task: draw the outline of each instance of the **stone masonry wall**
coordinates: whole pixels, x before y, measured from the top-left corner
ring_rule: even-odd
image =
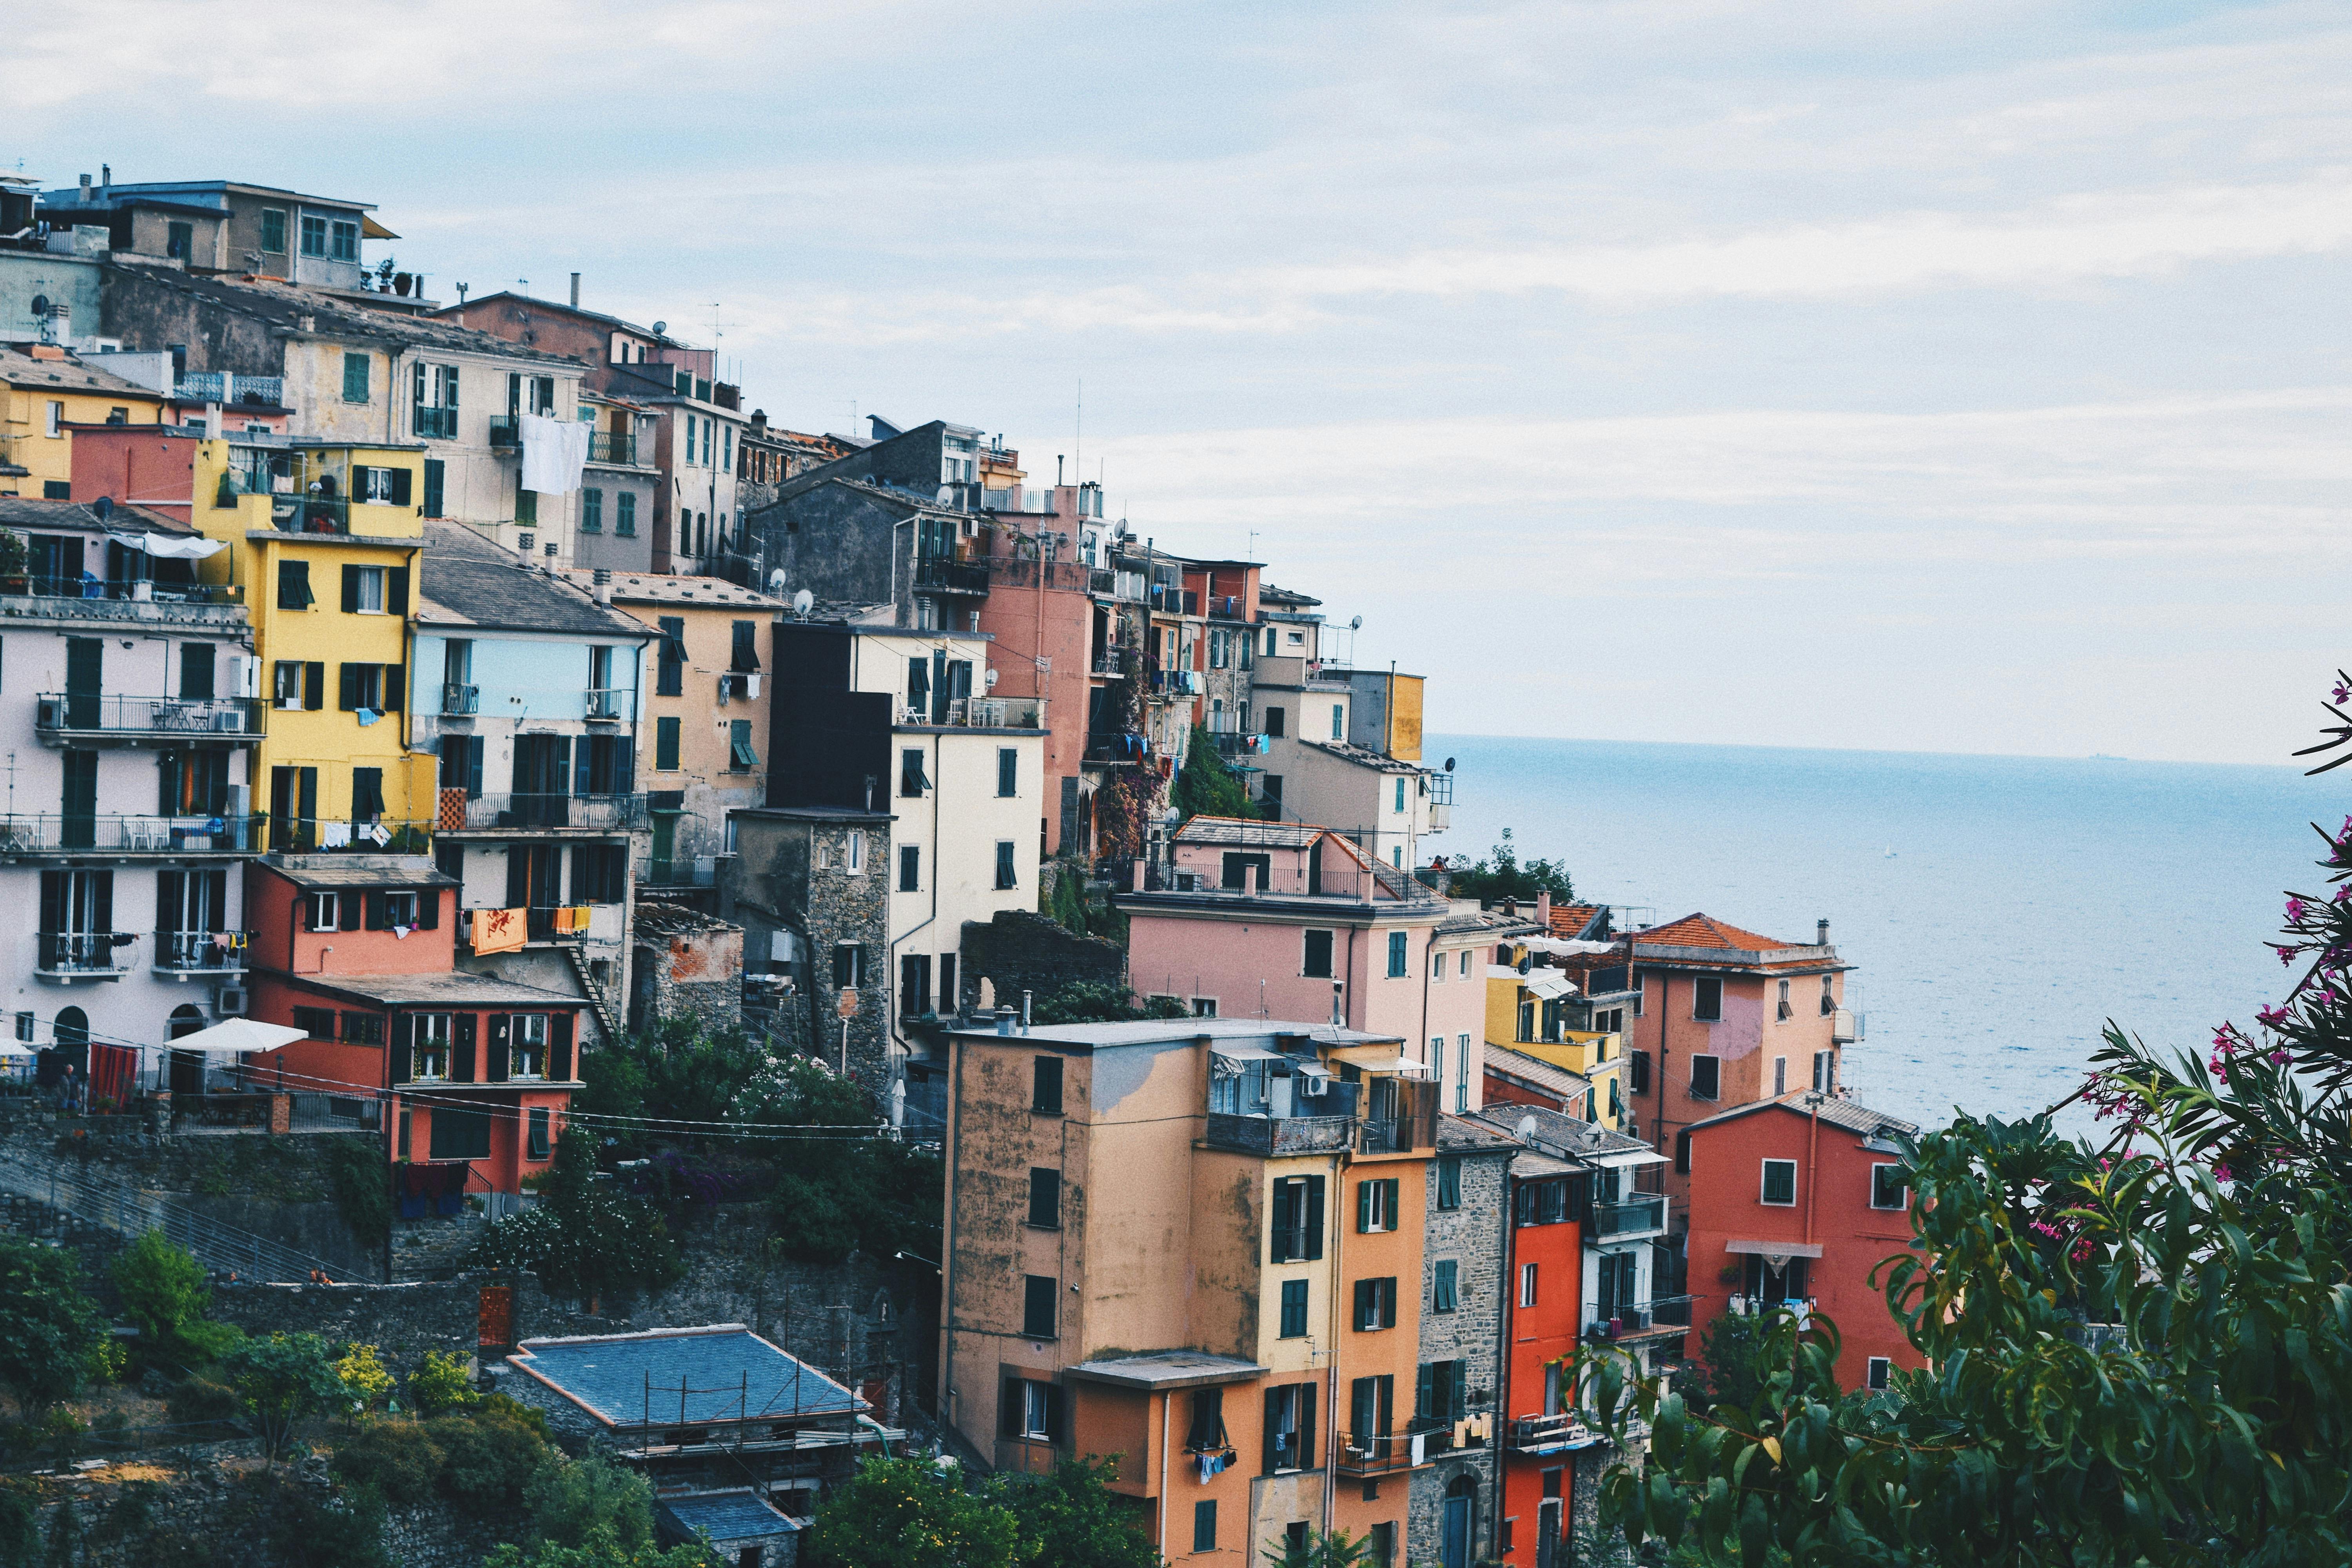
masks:
[[[1098,938],[1076,934],[1042,914],[1028,910],[1000,910],[988,924],[966,921],[962,932],[964,1001],[976,1001],[981,978],[992,981],[996,1005],[1017,1005],[1024,989],[1043,997],[1072,982],[1123,984],[1126,973],[1126,953],[1118,945]]]
[[[1450,1451],[1411,1477],[1405,1559],[1415,1563],[1435,1563],[1440,1560],[1444,1498],[1456,1481],[1466,1478],[1474,1487],[1469,1562],[1493,1555],[1500,1501],[1496,1453],[1508,1414],[1501,1408],[1500,1363],[1507,1288],[1504,1227],[1507,1212],[1508,1161],[1516,1147],[1447,1151],[1448,1137],[1441,1132],[1439,1159],[1428,1163],[1419,1363],[1465,1361],[1467,1414],[1486,1418],[1486,1446]],[[1435,1264],[1442,1259],[1457,1263],[1457,1307],[1452,1313],[1433,1311]],[[1440,1164],[1448,1158],[1460,1160],[1460,1204],[1451,1210],[1438,1207]]]
[[[691,909],[649,900],[638,904],[634,938],[637,994],[643,999],[649,1018],[692,1017],[709,1033],[730,1030],[742,1026],[743,929]]]

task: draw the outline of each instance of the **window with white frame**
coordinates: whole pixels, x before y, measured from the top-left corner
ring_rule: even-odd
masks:
[[[1792,1160],[1766,1159],[1761,1162],[1760,1203],[1772,1206],[1793,1206],[1796,1201],[1797,1177],[1797,1163]]]
[[[509,1077],[513,1079],[536,1079],[543,1077],[546,1068],[550,1016],[545,1014],[514,1015],[510,1047]]]
[[[1888,1387],[1891,1375],[1891,1359],[1886,1357],[1868,1357],[1866,1364],[1866,1384],[1868,1390],[1882,1391]]]
[[[1518,1305],[1523,1308],[1533,1308],[1537,1303],[1538,1297],[1538,1266],[1535,1261],[1522,1263],[1520,1271]]]
[[[1720,1058],[1715,1055],[1695,1054],[1690,1060],[1689,1095],[1693,1100],[1714,1100],[1720,1097]]]
[[[448,1075],[449,1050],[453,1031],[453,1015],[446,1013],[426,1013],[413,1016],[412,1027],[413,1057],[413,1076],[417,1081],[445,1080]]]
[[[1472,1036],[1467,1032],[1457,1035],[1455,1100],[1456,1113],[1467,1113],[1470,1109],[1470,1073]]]
[[[1902,1210],[1908,1208],[1909,1190],[1903,1177],[1903,1167],[1895,1163],[1878,1163],[1872,1166],[1871,1207],[1883,1210]]]

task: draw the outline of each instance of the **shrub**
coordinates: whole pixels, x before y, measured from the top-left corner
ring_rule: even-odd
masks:
[[[204,1267],[187,1251],[174,1245],[159,1230],[147,1231],[114,1259],[110,1273],[128,1316],[140,1331],[137,1352],[143,1363],[157,1365],[195,1366],[208,1363],[231,1351],[241,1335],[233,1326],[213,1323],[207,1317],[211,1298]]]
[[[427,1351],[418,1370],[409,1374],[408,1384],[412,1400],[419,1410],[429,1415],[473,1405],[480,1397],[473,1388],[465,1359],[451,1352]]]
[[[78,1393],[89,1374],[91,1352],[107,1333],[107,1324],[82,1288],[79,1268],[68,1252],[0,1234],[0,1386],[13,1394],[29,1415]]]
[[[425,1423],[425,1430],[445,1456],[442,1478],[443,1493],[462,1509],[486,1518],[509,1511],[520,1503],[526,1485],[553,1450],[538,1427],[487,1402],[468,1414],[446,1414]]]
[[[433,1495],[446,1456],[424,1426],[399,1418],[370,1420],[336,1447],[331,1463],[332,1474],[348,1484],[372,1486],[386,1501],[404,1504],[427,1501]]]
[[[0,1561],[14,1564],[31,1561],[38,1546],[37,1514],[39,1493],[35,1483],[12,1479],[0,1481]]]
[[[342,1397],[342,1386],[328,1359],[325,1342],[313,1333],[274,1333],[264,1339],[247,1340],[222,1360],[241,1403],[260,1427],[266,1462],[274,1463],[285,1448],[297,1421],[333,1405]]]
[[[615,1466],[593,1449],[578,1461],[568,1461],[552,1453],[530,1479],[524,1492],[533,1542],[551,1542],[566,1547],[585,1547],[604,1530],[624,1552],[635,1553],[653,1545],[653,1489],[643,1477]]]
[[[357,1240],[368,1247],[381,1246],[389,1236],[393,1216],[391,1186],[380,1141],[363,1137],[338,1137],[327,1141],[327,1173],[338,1212]]]
[[[345,1353],[333,1363],[333,1370],[344,1388],[348,1412],[353,1415],[363,1414],[387,1396],[395,1385],[394,1376],[382,1365],[374,1344],[354,1344],[345,1347]]]
[[[240,1414],[241,1406],[236,1390],[216,1379],[193,1375],[176,1385],[166,1399],[169,1421],[176,1426],[229,1421]]]

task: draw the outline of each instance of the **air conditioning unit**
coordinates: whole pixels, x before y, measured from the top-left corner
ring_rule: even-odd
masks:
[[[215,1010],[223,1017],[242,1016],[247,1013],[248,1005],[248,994],[245,986],[223,985],[218,993]]]
[[[213,729],[218,732],[239,732],[245,728],[244,715],[235,708],[215,710]]]
[[[37,723],[40,728],[64,728],[65,705],[61,700],[50,698],[38,700]]]

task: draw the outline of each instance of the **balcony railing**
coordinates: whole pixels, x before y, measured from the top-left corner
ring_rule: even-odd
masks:
[[[1245,619],[1245,601],[1242,595],[1212,595],[1207,601],[1207,615],[1211,618],[1240,621]]]
[[[215,402],[229,405],[282,406],[283,386],[282,377],[248,375],[219,372],[184,372],[177,377],[173,395],[178,402]]]
[[[36,973],[48,976],[111,975],[128,972],[135,953],[136,934],[125,932],[41,932],[38,936]]]
[[[1575,1412],[1563,1412],[1551,1415],[1520,1416],[1511,1423],[1508,1442],[1512,1450],[1523,1453],[1556,1453],[1593,1440],[1593,1435]]]
[[[1351,1149],[1357,1123],[1353,1116],[1270,1118],[1212,1112],[1207,1115],[1206,1142],[1218,1146],[1263,1156],[1297,1153],[1343,1152]]]
[[[1086,756],[1088,761],[1118,763],[1140,763],[1146,760],[1149,743],[1141,733],[1127,731],[1090,731],[1087,736]]]
[[[1591,1234],[1598,1238],[1664,1230],[1666,1223],[1666,1198],[1662,1194],[1636,1194],[1622,1201],[1606,1203],[1597,1202],[1591,1205]]]
[[[456,439],[457,434],[459,411],[454,407],[420,405],[413,407],[413,424],[415,436],[419,438]]]
[[[193,816],[184,817],[40,814],[0,816],[0,856],[96,851],[120,855],[137,854],[166,858],[252,853],[258,845],[263,816]]]
[[[221,735],[257,736],[261,732],[261,700],[240,698],[166,698],[91,693],[42,693],[37,699],[36,731],[63,734],[108,733],[147,735]]]
[[[439,712],[446,717],[465,717],[478,714],[479,688],[476,685],[444,682]]]
[[[581,942],[585,941],[588,933],[583,930],[559,930],[557,924],[558,908],[531,906],[527,909],[527,939],[533,942]]]
[[[488,422],[488,438],[492,448],[517,448],[520,445],[520,415],[510,414],[504,416],[493,416]]]
[[[461,829],[451,819],[457,792],[454,788],[442,792],[441,828],[474,832],[524,831],[565,828],[595,832],[625,832],[644,824],[646,796],[642,794],[575,795],[530,792],[481,795],[463,800]]]
[[[939,557],[919,559],[916,563],[915,586],[918,591],[986,595],[990,588],[990,573],[985,563],[956,561]]]
[[[1407,1471],[1429,1461],[1433,1440],[1443,1440],[1446,1435],[1423,1432],[1368,1434],[1341,1433],[1335,1455],[1339,1470],[1342,1475],[1366,1477]]]
[[[1218,731],[1212,733],[1212,742],[1222,757],[1256,756],[1267,754],[1269,747],[1266,736],[1261,733]]]
[[[625,717],[630,693],[627,689],[591,689],[585,692],[584,715],[589,720],[617,721]]]
[[[591,432],[589,458],[591,462],[625,466],[635,466],[635,437],[631,434]]]
[[[942,708],[906,709],[901,721],[908,724],[995,729],[1042,730],[1045,726],[1045,700],[1034,697],[953,699]]]
[[[203,931],[159,931],[155,933],[152,967],[158,972],[175,973],[231,973],[242,972],[246,967],[243,951],[215,942],[213,933]]]

